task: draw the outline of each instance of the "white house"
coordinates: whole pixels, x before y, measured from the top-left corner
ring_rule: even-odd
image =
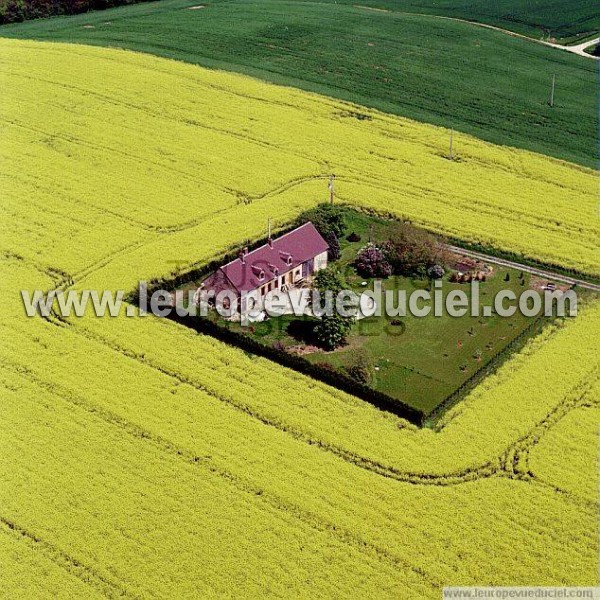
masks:
[[[237,300],[237,307],[242,313],[253,306],[255,301],[272,291],[284,289],[297,284],[327,266],[329,246],[311,222],[308,222],[276,239],[270,239],[266,244],[251,252],[246,248],[241,252],[240,257],[221,267],[207,278],[201,285],[200,291],[204,293],[212,291],[214,296],[225,290],[233,292]]]

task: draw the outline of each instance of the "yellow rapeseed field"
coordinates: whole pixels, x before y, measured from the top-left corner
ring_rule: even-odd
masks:
[[[437,231],[598,275],[595,173],[574,165],[460,136],[456,141],[457,161],[446,160],[447,131],[239,76],[116,50],[0,40],[0,189],[3,317],[0,322],[0,457],[0,587],[15,596],[100,597],[183,597],[234,596],[439,598],[444,585],[595,585],[597,581],[597,443],[600,305],[589,303],[578,317],[548,328],[447,414],[437,430],[420,430],[347,394],[158,318],[25,319],[17,291],[61,287],[131,290],[138,281],[189,269],[264,231],[268,217],[279,226],[327,196],[327,176],[335,171],[340,200],[404,216]]]
[[[335,172],[339,200],[405,216],[436,231],[600,275],[596,244],[600,230],[596,210],[597,179],[593,171],[538,155],[493,145],[460,135],[455,140],[456,161],[448,161],[448,131],[294,90],[270,85],[243,77],[133,53],[79,46],[3,40],[0,44],[0,85],[6,91],[1,108],[3,216],[10,216],[10,229],[1,241],[6,246],[15,238],[31,240],[24,252],[51,267],[62,269],[75,276],[125,250],[135,259],[127,272],[120,268],[124,285],[150,273],[163,274],[175,260],[185,263],[201,260],[221,247],[264,233],[267,216],[280,224],[303,209],[327,198],[326,177]],[[66,253],[59,240],[69,237],[71,252]],[[209,238],[197,227],[213,227]]]

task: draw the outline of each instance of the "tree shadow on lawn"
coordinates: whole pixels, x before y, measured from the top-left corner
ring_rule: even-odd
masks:
[[[289,322],[287,329],[287,334],[296,340],[306,345],[319,346],[319,342],[315,334],[315,327],[317,322],[313,320],[303,319],[295,319]]]

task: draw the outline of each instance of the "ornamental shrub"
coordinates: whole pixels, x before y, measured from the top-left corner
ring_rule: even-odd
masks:
[[[360,250],[355,261],[355,266],[359,274],[364,277],[389,277],[392,273],[392,268],[383,251],[376,246],[370,243]]]

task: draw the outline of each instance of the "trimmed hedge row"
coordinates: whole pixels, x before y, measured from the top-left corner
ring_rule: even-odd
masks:
[[[440,416],[473,389],[483,378],[492,373],[515,351],[521,348],[531,336],[551,319],[540,317],[534,321],[486,364],[449,395],[428,414],[361,383],[342,373],[308,361],[302,357],[277,348],[267,346],[242,333],[232,331],[205,318],[178,315],[173,311],[168,318],[197,332],[208,335],[256,355],[262,356],[355,396],[377,407],[420,426],[435,422]],[[238,246],[230,248],[211,261],[184,273],[173,273],[170,278],[156,279],[148,282],[148,296],[160,289],[173,291],[183,285],[202,278],[238,256],[240,250]],[[589,275],[551,265],[526,260],[521,256],[500,252],[492,248],[467,243],[463,240],[451,240],[455,245],[502,258],[520,261],[524,264],[578,276],[590,280]],[[337,205],[344,208],[392,220],[399,220],[397,216],[369,209],[362,209],[348,205]],[[277,235],[285,234],[301,224],[301,217],[279,229]],[[267,238],[263,237],[248,244],[249,250],[254,250],[267,242]],[[129,302],[139,304],[138,290],[134,290],[128,297]]]
[[[425,413],[387,395],[377,391],[337,371],[330,370],[308,361],[302,357],[261,343],[241,333],[227,329],[203,317],[183,316],[178,315],[173,311],[168,318],[197,332],[211,336],[225,343],[237,346],[244,350],[256,355],[262,356],[284,366],[307,375],[368,402],[377,408],[391,413],[417,425],[422,425],[425,418]]]
[[[546,325],[550,324],[555,319],[552,317],[540,316],[526,327],[521,333],[514,338],[501,350],[492,357],[492,359],[474,373],[453,392],[450,394],[429,413],[426,418],[427,422],[434,423],[438,419],[448,410],[462,399],[486,377],[496,372],[504,362],[516,352],[521,350],[530,338],[542,331]]]

